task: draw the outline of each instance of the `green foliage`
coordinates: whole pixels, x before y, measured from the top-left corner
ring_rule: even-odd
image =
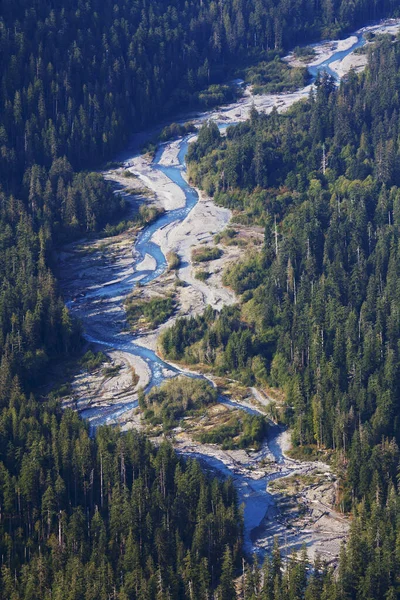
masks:
[[[242,449],[251,447],[257,450],[260,448],[262,441],[266,434],[267,424],[265,418],[260,415],[250,415],[246,413],[239,416],[235,415],[230,418],[226,423],[203,432],[197,436],[201,443],[209,443],[222,445],[222,449],[233,449],[238,448]]]
[[[192,250],[192,261],[196,263],[200,263],[215,260],[221,257],[223,253],[221,249],[216,247],[202,247]]]
[[[186,159],[190,162],[201,158],[212,149],[216,147],[220,144],[222,138],[217,124],[213,121],[209,121],[200,128],[197,141],[189,146]]]
[[[376,487],[370,483],[377,480],[384,499],[395,480],[400,439],[398,412],[400,360],[398,340],[398,266],[400,186],[398,121],[399,101],[396,92],[400,70],[400,48],[385,37],[370,50],[368,71],[359,76],[353,74],[337,89],[327,74],[317,80],[315,93],[282,116],[275,111],[266,117],[253,110],[249,121],[228,129],[225,139],[203,137],[210,141],[208,150],[205,143],[192,150],[193,169],[198,184],[213,182],[217,201],[241,211],[249,222],[263,222],[266,231],[263,251],[245,257],[241,263],[230,266],[223,281],[243,296],[236,322],[229,320],[226,341],[215,341],[214,328],[222,318],[198,317],[190,330],[180,323],[162,339],[168,352],[177,352],[188,361],[210,363],[217,373],[240,373],[243,380],[251,381],[257,373],[285,392],[287,407],[284,418],[293,426],[293,442],[304,456],[304,446],[329,448],[344,453],[350,463],[344,477],[342,501],[344,509],[350,509],[355,498],[373,501]],[[170,349],[177,335],[177,350]]]
[[[399,544],[398,522],[400,505],[398,493],[391,487],[386,504],[382,504],[378,496],[369,510],[363,502],[355,507],[355,516],[351,523],[350,537],[341,550],[339,568],[335,570],[322,562],[317,554],[313,564],[309,564],[305,547],[298,553],[294,552],[284,560],[279,548],[279,543],[283,545],[285,540],[276,538],[271,554],[267,556],[261,569],[255,556],[252,566],[247,564],[242,580],[245,586],[246,598],[253,600],[281,600],[285,599],[302,600],[345,600],[351,598],[355,600],[365,600],[374,598],[378,600],[398,598],[397,584],[399,576],[398,552]],[[220,586],[229,584],[224,576],[228,560],[224,557]]]
[[[150,224],[155,221],[158,217],[164,213],[164,209],[159,207],[153,206],[151,205],[141,204],[139,208],[139,224],[142,226]]]
[[[182,106],[218,103],[229,97],[232,89],[212,87],[238,60],[320,37],[335,36],[358,23],[379,18],[396,7],[395,2],[276,0],[243,4],[229,0],[217,6],[216,2],[108,2],[3,0],[0,21],[1,68],[0,121],[0,508],[1,600],[68,598],[72,600],[210,598],[221,574],[221,597],[233,598],[232,578],[241,542],[240,521],[232,482],[210,484],[195,462],[181,463],[168,445],[156,451],[145,439],[130,432],[121,437],[117,430],[101,429],[93,440],[76,414],[23,395],[17,380],[29,393],[42,379],[50,360],[78,351],[81,332],[61,300],[52,271],[59,244],[106,228],[106,235],[124,205],[99,174],[76,171],[103,163],[129,140],[132,132]],[[166,353],[184,356],[187,344],[200,343],[199,356],[251,379],[254,359],[259,373],[270,366],[270,346],[276,344],[284,364],[269,375],[291,381],[289,392],[298,442],[317,438],[318,442],[352,451],[351,465],[363,465],[349,475],[348,498],[386,496],[399,460],[391,441],[379,446],[383,436],[397,436],[397,246],[398,196],[397,124],[397,47],[379,48],[369,75],[334,94],[327,84],[320,87],[316,98],[294,110],[293,132],[281,117],[252,117],[253,125],[245,124],[222,140],[215,125],[204,129],[189,154],[193,160],[206,159],[195,175],[210,194],[216,192],[219,203],[232,203],[244,210],[243,219],[257,219],[266,226],[265,281],[252,289],[254,306],[248,324],[230,311],[207,317],[215,330],[204,347],[206,318],[183,322],[165,335]],[[356,550],[344,583],[347,597],[394,597],[398,582],[395,538],[385,531],[391,544],[382,551],[390,568],[380,562],[383,525],[399,520],[388,512]],[[278,220],[279,261],[271,249],[271,214]],[[324,141],[330,158],[325,179],[318,173]],[[247,132],[247,148],[232,143]],[[323,592],[330,599],[335,585],[332,578]],[[224,178],[219,178],[219,157],[226,161]],[[143,224],[157,215],[143,209]],[[380,572],[384,575],[378,589],[373,574]],[[273,573],[273,582],[281,582],[280,568]],[[266,189],[274,185],[279,191],[270,195]],[[258,121],[261,134],[250,130]],[[304,575],[293,567],[298,582]],[[376,481],[369,491],[364,482]]]
[[[197,270],[195,274],[195,278],[203,282],[204,282],[210,277],[210,273],[208,271],[202,270]]]
[[[222,231],[222,232],[215,235],[214,238],[215,243],[218,244],[221,242],[228,245],[235,242],[233,241],[237,234],[237,231],[230,227],[229,227]]]
[[[147,410],[144,415],[154,424],[162,423],[165,429],[176,425],[177,420],[189,411],[197,410],[203,407],[216,402],[217,398],[217,390],[208,382],[202,379],[182,377],[184,376],[165,381],[160,387],[152,389],[146,397],[146,402]]]
[[[242,262],[235,263],[228,268],[224,273],[223,278],[223,283],[231,288],[238,293],[241,294],[247,290],[250,290],[258,287],[262,282],[264,274],[264,271],[262,267],[262,258],[258,255],[253,254],[248,256],[246,260]]]
[[[168,266],[169,270],[178,270],[180,267],[181,261],[179,256],[176,252],[172,251],[170,251],[169,253],[168,251],[166,258],[167,258]]]
[[[160,135],[160,141],[164,142],[182,137],[190,133],[193,133],[197,131],[197,129],[193,122],[186,122],[188,123],[181,124],[177,123],[173,123],[163,128],[163,129]]]
[[[311,61],[316,56],[316,52],[314,48],[310,46],[296,46],[293,51],[294,56],[298,59],[306,61]]]
[[[125,306],[127,314],[127,320],[132,329],[136,329],[141,324],[152,329],[154,329],[169,319],[173,314],[176,308],[176,303],[172,297],[161,298],[159,297],[148,300],[140,300],[134,297],[127,300]]]
[[[61,411],[59,404],[27,399],[15,385],[8,406],[3,408],[0,417],[0,503],[2,510],[0,526],[0,552],[7,558],[0,575],[0,600],[39,598],[106,598],[115,595],[119,598],[145,597],[151,600],[159,600],[158,585],[171,590],[171,595],[184,599],[209,597],[221,574],[223,553],[229,548],[235,569],[240,558],[241,518],[232,481],[219,482],[207,478],[196,461],[179,459],[170,445],[164,442],[157,450],[143,437],[131,431],[121,436],[118,429],[102,427],[92,439],[87,427],[72,410]]]
[[[80,361],[81,366],[90,372],[94,371],[106,362],[109,362],[109,360],[105,354],[100,351],[95,354],[92,350],[88,350],[85,354]]]
[[[294,91],[306,85],[309,78],[308,72],[306,68],[291,68],[285,63],[279,60],[267,62],[261,62],[254,66],[250,67],[245,71],[244,78],[247,83],[253,86],[253,94],[277,93]]]
[[[110,377],[110,378],[114,377],[119,374],[120,371],[122,367],[122,365],[118,364],[107,367],[105,367],[102,371],[103,376],[107,378]]]
[[[207,109],[220,105],[230,103],[236,100],[240,93],[240,89],[236,86],[230,85],[214,84],[197,94],[197,98],[198,102],[202,108]]]
[[[177,319],[173,326],[166,330],[159,339],[164,356],[172,360],[182,360],[188,364],[204,363],[212,366],[218,375],[232,374],[246,385],[251,385],[256,381],[261,382],[265,380],[266,365],[271,359],[274,346],[273,339],[269,339],[267,335],[257,336],[252,326],[241,321],[239,306],[222,308],[220,312],[208,307],[203,315],[195,317]]]

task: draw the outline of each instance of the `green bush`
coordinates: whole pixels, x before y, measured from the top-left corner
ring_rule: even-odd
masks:
[[[261,443],[266,434],[267,424],[265,417],[261,415],[251,415],[244,413],[241,416],[233,415],[228,422],[213,429],[200,434],[197,439],[202,443],[209,443],[222,445],[222,449],[233,449],[240,448],[242,449],[252,447],[259,449]]]
[[[167,258],[168,266],[169,270],[178,270],[180,266],[181,261],[179,256],[176,252],[172,251],[169,251],[166,258]]]
[[[200,248],[193,250],[192,255],[192,259],[194,263],[206,262],[220,258],[223,254],[222,250],[216,247],[203,247],[205,248]]]
[[[101,366],[105,362],[109,362],[108,357],[104,353],[100,351],[95,354],[92,350],[88,350],[82,358],[80,362],[82,367],[86,369],[88,372],[92,372]]]
[[[160,387],[152,389],[145,399],[147,409],[144,415],[146,419],[150,419],[150,410],[152,424],[162,423],[165,428],[169,428],[175,425],[178,420],[186,414],[191,411],[197,410],[205,406],[216,403],[218,395],[217,390],[207,381],[203,379],[191,378],[182,376],[165,381]]]
[[[153,329],[166,321],[174,312],[177,304],[171,296],[166,298],[154,298],[150,300],[139,300],[135,298],[131,298],[127,301],[125,306],[127,313],[127,318],[128,322],[132,328],[136,328],[141,320],[144,325]]]
[[[195,278],[203,282],[204,282],[210,277],[210,273],[208,271],[202,270],[201,271],[197,271],[195,274]]]

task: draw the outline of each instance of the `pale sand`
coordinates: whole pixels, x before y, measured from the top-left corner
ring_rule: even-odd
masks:
[[[368,62],[368,58],[366,54],[357,54],[351,53],[346,57],[342,60],[336,61],[330,64],[330,68],[341,78],[348,74],[352,70],[359,72],[364,70]]]
[[[156,260],[151,255],[147,254],[146,254],[144,259],[139,263],[138,263],[136,267],[136,271],[140,271],[155,270],[156,266]]]
[[[349,38],[342,40],[334,40],[311,45],[311,46],[315,51],[315,57],[310,61],[303,61],[295,58],[294,54],[291,53],[282,59],[293,67],[308,67],[317,66],[331,58],[336,52],[345,51],[352,47],[357,41],[357,36],[350,36]]]
[[[165,166],[175,166],[179,165],[179,160],[178,156],[180,149],[181,139],[179,139],[167,144],[159,161],[159,164]]]
[[[242,122],[248,119],[252,107],[254,106],[260,112],[264,112],[268,114],[272,111],[274,107],[280,112],[284,112],[297,102],[308,97],[313,87],[311,84],[302,89],[292,93],[280,94],[252,95],[250,91],[247,92],[241,102],[229,107],[225,110],[220,111],[215,120],[221,122],[220,114],[222,114],[224,123],[234,122]]]
[[[330,68],[341,78],[348,74],[351,70],[355,70],[357,72],[364,70],[368,63],[368,54],[359,54],[352,52],[343,59],[334,62],[330,64]],[[382,33],[386,34],[397,35],[400,29],[400,23],[399,20],[390,24],[383,24],[379,26],[373,26],[363,29],[364,32],[370,31],[377,35]],[[372,45],[371,43],[367,43],[366,46]]]
[[[149,188],[154,192],[158,202],[166,211],[181,208],[185,206],[185,195],[179,186],[174,183],[164,174],[160,171],[155,169],[142,155],[131,159],[127,163],[127,168],[133,173]]]
[[[91,373],[83,370],[74,377],[71,383],[72,387],[72,395],[63,402],[65,406],[72,405],[80,411],[89,408],[109,406],[115,403],[122,404],[131,402],[137,399],[137,390],[146,387],[150,380],[150,371],[145,361],[138,357],[124,351],[110,349],[105,351],[110,360]],[[117,365],[121,367],[119,372],[112,376],[104,376],[104,369]],[[133,369],[138,378],[138,382],[133,386]]]
[[[200,192],[200,200],[185,219],[179,223],[173,223],[156,232],[152,238],[153,242],[159,245],[164,254],[173,251],[177,252],[181,261],[181,265],[178,271],[178,278],[187,285],[176,288],[175,292],[178,296],[178,312],[166,322],[153,331],[136,339],[134,343],[157,351],[158,339],[161,332],[172,325],[179,316],[190,316],[201,314],[208,305],[219,310],[224,306],[234,304],[237,300],[236,296],[233,291],[224,287],[222,283],[222,273],[225,265],[233,260],[239,260],[243,252],[241,248],[234,246],[224,249],[223,255],[218,259],[203,265],[193,265],[191,261],[192,250],[200,245],[209,244],[214,246],[213,236],[222,231],[228,224],[232,213],[227,209],[218,207]],[[143,291],[151,294],[153,290],[165,293],[174,289],[175,279],[172,279],[169,284],[153,282],[152,287]],[[203,282],[195,278],[196,270],[205,269],[211,273],[207,281]]]
[[[206,243],[211,243],[215,234],[221,232],[229,223],[232,213],[227,209],[215,205],[212,201],[201,193],[200,199],[184,221],[180,223],[175,223],[156,232],[152,239],[155,243],[159,244],[164,254],[173,249],[180,256],[181,264],[179,271],[179,278],[185,282],[200,295],[204,297],[202,305],[210,305],[214,308],[220,308],[224,305],[234,303],[236,298],[233,292],[221,286],[215,287],[207,283],[194,278],[194,268],[191,262],[191,253],[194,248]],[[211,261],[211,265],[217,261]],[[201,268],[200,264],[197,268]]]

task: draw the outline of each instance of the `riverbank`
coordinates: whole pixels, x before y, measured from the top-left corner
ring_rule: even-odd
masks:
[[[219,309],[236,301],[234,294],[222,286],[222,271],[230,262],[239,260],[246,251],[257,251],[259,231],[240,227],[243,244],[231,245],[218,243],[222,256],[197,266],[192,257],[193,248],[215,248],[214,235],[224,230],[231,220],[231,212],[219,207],[187,183],[182,175],[187,138],[164,144],[156,153],[155,162],[143,156],[128,157],[121,168],[108,171],[105,176],[115,183],[136,210],[141,202],[165,210],[165,214],[143,230],[130,229],[104,242],[89,242],[77,251],[65,268],[70,285],[66,287],[72,310],[84,322],[87,339],[114,356],[115,374],[105,381],[103,371],[89,376],[98,377],[97,382],[76,384],[74,389],[80,398],[74,400],[84,416],[95,426],[107,422],[119,422],[124,429],[143,427],[137,407],[137,391],[141,385],[155,385],[181,372],[179,367],[165,363],[156,354],[157,340],[162,330],[179,317],[199,314],[209,305]],[[279,534],[281,547],[295,548],[305,542],[311,555],[317,550],[329,560],[336,561],[341,541],[347,536],[348,522],[332,508],[337,498],[335,478],[329,467],[323,464],[294,461],[285,456],[283,445],[288,440],[275,428],[260,452],[226,451],[214,445],[200,444],[184,431],[174,431],[173,444],[184,456],[195,456],[219,474],[233,476],[244,508],[247,550],[267,551],[274,532]],[[240,102],[195,118],[197,126],[210,118],[223,125],[246,119],[253,104],[258,110],[270,112],[275,106],[280,112],[310,93],[311,85],[297,92],[253,97],[249,89]],[[139,329],[133,334],[127,325],[124,303],[133,290],[140,301],[172,294],[177,307],[173,316],[155,330]],[[221,401],[230,410],[266,410],[262,405],[255,409],[258,391],[249,391],[249,398],[236,402]],[[345,53],[338,59],[342,63],[354,44],[354,37],[330,49],[329,62],[334,63],[338,53]],[[172,250],[180,260],[179,268],[168,270],[165,255]],[[326,57],[327,46],[318,57]],[[200,279],[198,271],[207,271]],[[126,374],[134,370],[130,381]],[[134,184],[136,193],[128,192]],[[275,487],[278,479],[283,487]]]

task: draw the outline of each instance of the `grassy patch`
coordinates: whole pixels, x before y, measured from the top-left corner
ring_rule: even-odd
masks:
[[[169,251],[166,256],[168,264],[168,269],[171,270],[178,270],[180,266],[181,261],[179,255],[175,252],[173,251]]]
[[[141,326],[147,328],[154,329],[169,319],[174,313],[176,306],[176,301],[171,297],[161,298],[154,298],[150,300],[139,300],[135,297],[128,299],[125,306],[127,313],[127,319],[131,328],[134,330]]]
[[[306,62],[310,61],[311,60],[316,57],[316,53],[315,49],[309,46],[302,47],[298,46],[294,49],[293,53],[296,59]]]
[[[200,270],[195,273],[195,278],[203,282],[204,282],[210,277],[210,273],[208,271],[202,270]]]
[[[147,225],[153,222],[160,216],[165,212],[163,208],[157,207],[153,205],[151,206],[144,204],[142,204],[139,209],[139,225]]]
[[[52,390],[50,394],[51,397],[56,398],[62,398],[71,395],[73,390],[70,382],[66,382],[58,387],[58,388]]]
[[[295,446],[287,453],[290,457],[297,460],[310,461],[322,460],[323,461],[329,463],[330,457],[331,459],[332,451],[327,450],[318,448],[316,445],[304,445],[302,446]]]
[[[116,377],[114,376],[118,375],[122,367],[122,365],[118,364],[120,365],[112,365],[104,368],[102,371],[103,376],[109,378]]]
[[[206,262],[220,258],[223,254],[222,250],[216,247],[206,247],[202,248],[198,248],[192,251],[192,261],[196,263]]]
[[[275,60],[271,62],[262,62],[247,69],[243,77],[247,83],[253,86],[253,94],[276,93],[294,91],[305,86],[309,76],[306,67],[301,67],[291,68],[285,63],[279,60]]]
[[[151,140],[144,144],[142,148],[141,149],[141,153],[144,155],[148,155],[149,158],[153,159],[155,155],[157,148],[157,142],[153,140]]]
[[[183,124],[173,123],[165,127],[160,134],[159,139],[164,142],[170,140],[176,139],[178,138],[197,131],[197,129],[193,122],[188,122]]]
[[[205,108],[209,108],[214,106],[226,104],[234,101],[240,96],[242,92],[238,86],[222,84],[212,84],[206,89],[198,93],[197,98],[199,105]]]
[[[100,367],[104,362],[109,362],[109,358],[101,351],[95,353],[91,350],[88,350],[82,358],[80,362],[80,365],[89,372],[93,371]]]
[[[229,227],[220,233],[219,233],[214,236],[214,240],[216,244],[223,243],[227,245],[231,245],[234,241],[234,239],[237,235],[237,231],[232,228]]]
[[[169,429],[177,424],[177,421],[187,414],[192,414],[202,408],[216,402],[218,394],[216,389],[207,380],[197,379],[182,376],[165,381],[159,388],[153,388],[147,396],[141,396],[140,401],[140,405],[144,413],[144,417],[153,425],[162,424],[165,429]]]
[[[194,438],[203,443],[209,443],[221,445],[222,449],[243,449],[251,447],[258,450],[266,433],[267,425],[266,419],[260,415],[250,415],[246,413],[230,415],[226,422],[209,430],[201,432]]]

